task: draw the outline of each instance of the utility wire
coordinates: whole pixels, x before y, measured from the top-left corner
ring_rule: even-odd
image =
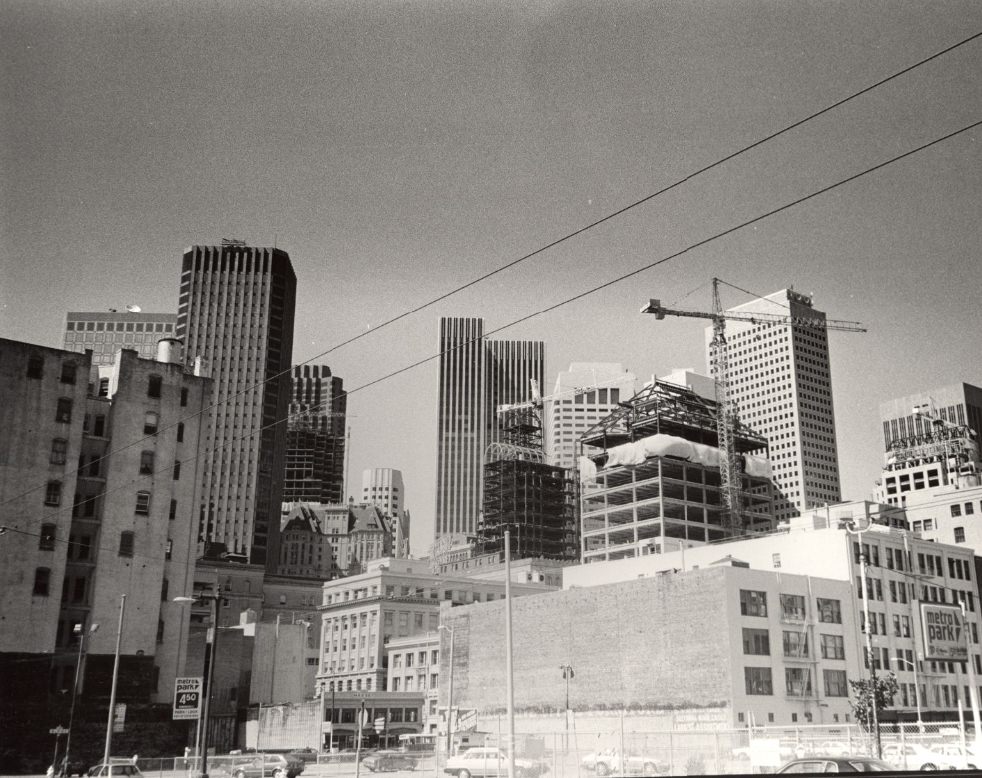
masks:
[[[704,166],[668,185],[499,267],[424,303],[395,316],[368,330],[346,339],[326,350],[297,364],[297,366],[308,364],[449,298],[498,274],[541,254],[624,214],[739,156],[764,144],[883,85],[967,44],[982,36],[980,31],[871,84]],[[263,380],[211,405],[162,428],[159,432],[166,431],[185,421],[250,392],[270,381],[278,380],[292,372],[294,365],[290,368]],[[139,444],[153,436],[146,436],[107,452],[99,461],[113,454]],[[41,489],[45,486],[39,484],[0,503],[2,505]],[[78,469],[64,473],[70,475],[77,473]]]
[[[419,367],[451,351],[487,338],[509,328],[567,305],[659,266],[739,230],[811,200],[823,194],[852,182],[982,125],[981,119],[965,126],[807,194],[755,217],[748,219],[689,245],[681,250],[553,304],[528,314],[487,332],[481,336],[431,355],[365,383],[347,392],[349,396]],[[250,438],[289,420],[285,418],[248,432],[241,436],[225,442],[220,448],[224,448]],[[132,486],[142,476],[137,476],[126,484],[122,484],[115,489],[93,496],[93,500]],[[216,451],[212,448],[195,454],[183,460],[179,460],[181,464],[194,461]],[[70,509],[66,508],[45,515],[55,516]],[[170,467],[154,470],[154,474],[166,472]]]

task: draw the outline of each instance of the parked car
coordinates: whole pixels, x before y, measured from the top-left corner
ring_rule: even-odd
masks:
[[[295,778],[304,768],[304,763],[299,760],[293,761],[289,760],[282,754],[245,754],[216,757],[209,761],[209,765],[214,765],[214,769],[230,775],[234,778]]]
[[[775,771],[779,774],[841,772],[893,772],[895,768],[890,764],[880,759],[864,756],[850,756],[816,756],[790,760]]]
[[[58,774],[65,778],[69,778],[74,775],[85,776],[88,768],[87,762],[78,758],[70,759],[62,759]]]
[[[940,755],[944,762],[946,767],[952,769],[975,769],[982,764],[982,760],[979,753],[968,747],[964,748],[959,744],[948,743],[932,746],[930,750]]]
[[[417,760],[414,756],[398,751],[380,751],[367,755],[361,762],[369,771],[376,772],[403,770],[414,770],[417,765]]]
[[[507,772],[508,754],[499,748],[489,747],[475,747],[448,759],[443,772],[463,778],[488,778]],[[548,770],[546,764],[530,759],[514,757],[516,778],[536,778]]]
[[[894,766],[894,769],[912,770],[929,770],[948,769],[956,767],[953,759],[933,749],[914,743],[906,743],[902,745],[897,743],[883,746],[882,753],[882,758]]]
[[[109,763],[100,763],[89,768],[87,775],[91,778],[115,778],[123,776],[131,778],[137,778],[143,775],[136,765],[130,760],[121,760],[117,761],[111,760]]]
[[[651,775],[659,773],[665,773],[669,771],[669,764],[653,756],[634,752],[629,752],[623,761],[617,749],[607,749],[585,755],[581,762],[581,766],[589,770],[593,770],[602,778],[613,773],[641,775]]]

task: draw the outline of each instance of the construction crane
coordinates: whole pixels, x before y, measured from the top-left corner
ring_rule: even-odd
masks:
[[[665,308],[658,299],[651,299],[641,312],[655,315],[657,319],[664,319],[666,315],[707,319],[712,320],[713,336],[710,344],[715,355],[714,385],[717,408],[717,435],[719,444],[721,487],[728,529],[739,529],[743,526],[739,460],[735,449],[734,432],[737,420],[737,411],[730,398],[730,382],[725,323],[729,320],[760,324],[785,325],[815,329],[866,332],[858,322],[814,318],[765,313],[724,311],[720,302],[719,289],[720,278],[713,278],[713,311],[709,312]]]

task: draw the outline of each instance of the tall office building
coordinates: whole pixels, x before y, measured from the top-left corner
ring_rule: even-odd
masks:
[[[288,502],[340,503],[344,501],[344,471],[346,400],[342,379],[331,374],[330,368],[324,365],[299,365],[293,367],[292,390],[289,412],[286,459],[282,500]]]
[[[483,320],[478,318],[441,318],[438,417],[437,478],[435,521],[435,537],[459,533],[472,534],[476,532],[482,504],[484,455],[488,445],[500,439],[496,410],[498,406],[528,400],[530,396],[530,380],[535,379],[541,388],[544,371],[544,344],[539,341],[484,341]]]
[[[543,416],[543,437],[547,463],[567,469],[574,469],[578,454],[577,441],[583,433],[615,410],[620,402],[629,400],[635,394],[637,381],[635,375],[625,371],[620,363],[602,363],[585,362],[571,364],[568,370],[558,374],[552,394],[544,401]]]
[[[113,365],[115,353],[124,348],[136,350],[141,358],[152,359],[156,358],[157,341],[173,337],[177,320],[176,314],[156,313],[146,313],[128,310],[121,311],[111,310],[107,312],[67,312],[63,344],[65,350],[83,353],[87,350],[93,351],[92,365]]]
[[[187,360],[204,359],[214,379],[214,398],[205,453],[199,540],[223,542],[230,552],[245,555],[251,564],[277,564],[282,480],[285,462],[296,288],[296,278],[288,253],[275,248],[251,247],[240,241],[223,241],[222,245],[189,247],[183,257],[176,336],[184,342]]]
[[[362,470],[362,489],[361,498],[362,502],[374,504],[380,507],[383,511],[391,516],[396,516],[404,509],[405,490],[401,470],[389,468],[374,468]]]
[[[767,438],[769,455],[773,466],[774,496],[774,518],[779,521],[799,515],[813,507],[839,502],[841,498],[827,330],[822,327],[727,320],[726,325],[728,351],[730,396],[738,411],[740,420]],[[786,289],[728,310],[743,313],[765,313],[824,322],[827,316],[813,307],[811,297]],[[706,351],[710,374],[714,371],[711,327],[706,329]]]

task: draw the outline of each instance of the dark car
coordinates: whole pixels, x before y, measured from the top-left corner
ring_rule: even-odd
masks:
[[[779,768],[776,772],[780,774],[789,773],[806,773],[855,772],[890,772],[896,769],[883,760],[865,756],[846,756],[814,756],[791,760]]]
[[[76,759],[63,759],[57,775],[67,778],[74,775],[85,776],[90,764],[85,760],[74,758]]]
[[[373,772],[377,772],[403,770],[414,770],[417,764],[417,759],[411,755],[405,753],[393,751],[381,751],[370,754],[363,758],[362,763],[367,769]]]

